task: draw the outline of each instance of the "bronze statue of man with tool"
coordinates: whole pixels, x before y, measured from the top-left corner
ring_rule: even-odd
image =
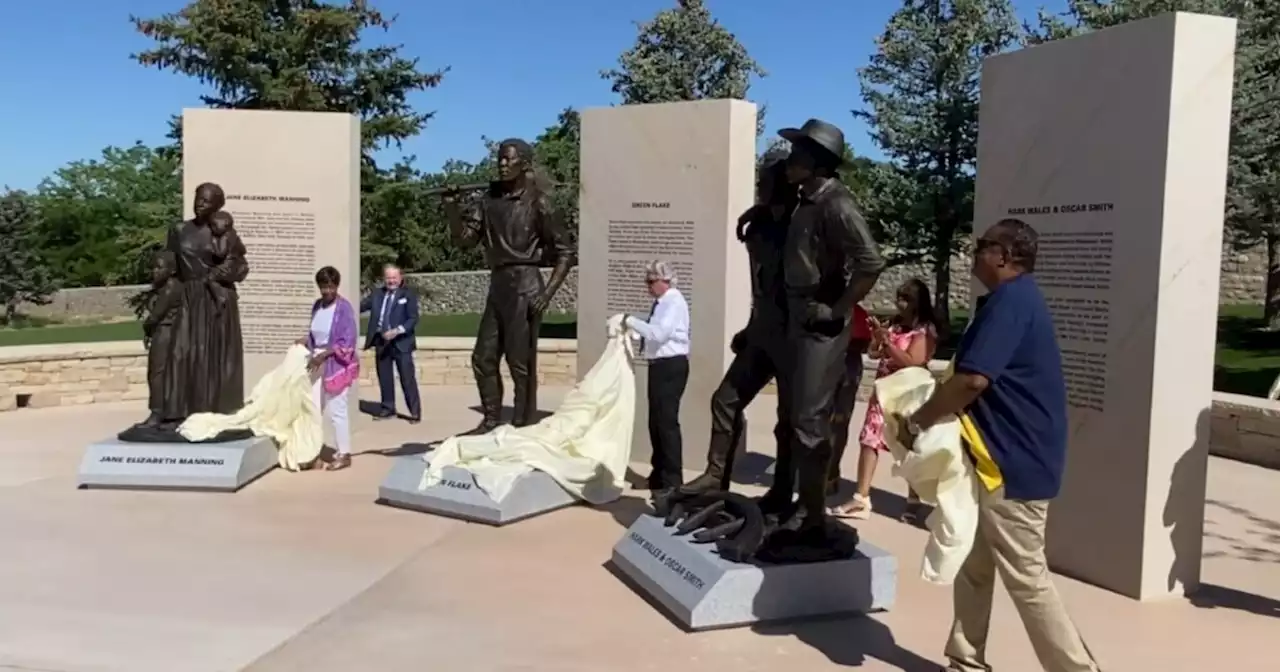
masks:
[[[484,245],[486,262],[491,272],[489,290],[471,358],[484,418],[471,434],[487,433],[499,425],[504,391],[498,363],[505,357],[514,387],[514,412],[511,424],[518,427],[533,424],[537,419],[537,386],[536,363],[538,334],[542,316],[574,265],[574,254],[559,213],[552,206],[549,181],[534,164],[532,147],[521,139],[506,139],[499,145],[497,157],[498,179],[488,185],[479,199],[463,208],[458,199],[465,186],[444,190],[443,199],[453,241],[460,246]],[[548,257],[554,268],[545,282],[539,267]]]

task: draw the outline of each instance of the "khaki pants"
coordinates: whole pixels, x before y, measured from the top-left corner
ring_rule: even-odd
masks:
[[[1019,501],[1004,499],[1002,487],[990,493],[980,486],[979,504],[980,516],[975,543],[954,584],[954,603],[955,619],[945,652],[950,661],[950,670],[973,672],[992,670],[985,658],[995,581],[998,572],[1018,611],[1042,667],[1047,672],[1093,672],[1099,669],[1081,636],[1067,613],[1051,580],[1045,553],[1045,531],[1049,501]]]

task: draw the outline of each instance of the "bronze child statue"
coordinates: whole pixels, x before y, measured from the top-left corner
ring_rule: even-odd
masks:
[[[243,244],[234,228],[234,217],[225,211],[219,211],[212,216],[210,226],[214,258],[216,267],[205,281],[219,310],[224,309],[232,291],[219,281],[222,274],[230,272],[230,267],[237,263],[232,255],[238,251],[243,254]]]
[[[169,367],[169,361],[172,350],[173,332],[180,306],[181,285],[176,274],[176,261],[172,252],[160,251],[154,257],[152,271],[152,290],[154,294],[149,314],[143,323],[144,343],[148,350],[148,362],[147,371],[150,415],[143,425],[152,427],[159,426],[163,421],[162,411],[165,387],[164,383]]]

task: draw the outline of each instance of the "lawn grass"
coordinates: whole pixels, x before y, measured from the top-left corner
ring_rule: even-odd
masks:
[[[135,321],[122,321],[95,324],[61,325],[30,322],[15,328],[0,328],[0,346],[34,345],[142,340],[141,325]],[[417,335],[425,337],[474,337],[480,321],[480,314],[423,315],[417,330]],[[541,338],[576,338],[576,315],[569,313],[549,313],[544,318],[540,334]]]
[[[1254,396],[1265,396],[1280,369],[1280,332],[1263,331],[1262,309],[1258,306],[1223,306],[1219,313],[1214,385],[1216,390]],[[138,322],[130,321],[94,324],[60,325],[32,321],[16,328],[0,328],[0,346],[141,340],[141,330]],[[478,329],[480,314],[424,315],[417,330],[420,337],[473,337]],[[577,333],[576,315],[569,313],[551,313],[544,318],[539,336],[549,339],[574,339]],[[952,313],[952,337],[940,345],[937,356],[940,360],[950,358],[967,322],[967,315],[961,310]]]
[[[1262,306],[1237,305],[1220,307],[1217,328],[1217,345],[1215,359],[1214,390],[1252,396],[1265,396],[1280,370],[1280,332],[1265,331]],[[966,311],[953,311],[951,318],[952,337],[939,345],[937,359],[950,359],[968,321]]]

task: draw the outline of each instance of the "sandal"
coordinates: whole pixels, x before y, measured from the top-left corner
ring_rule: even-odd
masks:
[[[828,514],[835,518],[844,519],[864,520],[869,519],[872,512],[872,507],[870,498],[859,494],[854,494],[850,502],[840,506],[832,507],[828,510]]]
[[[342,454],[335,456],[335,458],[325,466],[325,471],[336,471],[345,469],[351,466],[351,455]]]

